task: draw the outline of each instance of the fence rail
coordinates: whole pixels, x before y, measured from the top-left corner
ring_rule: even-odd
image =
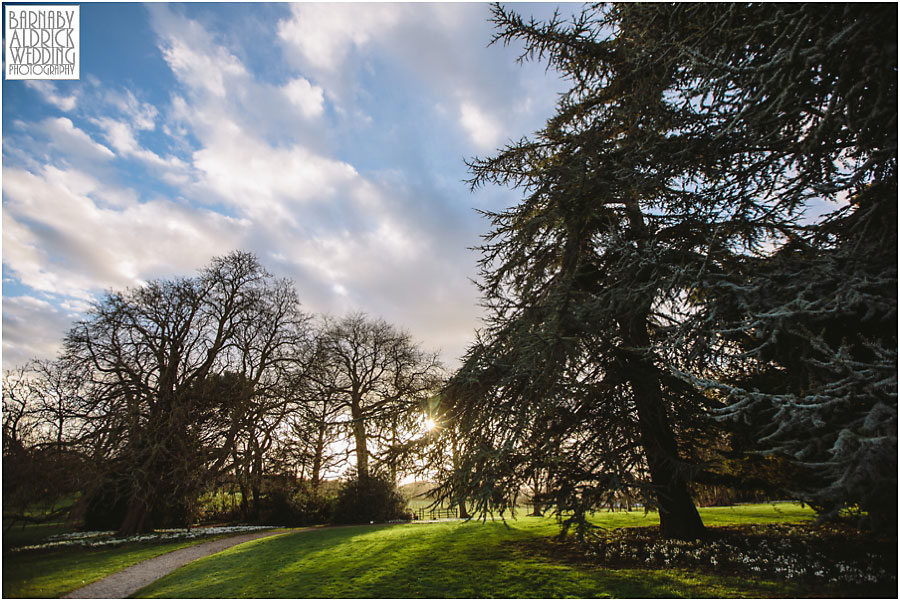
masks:
[[[433,508],[423,507],[413,512],[414,519],[419,520],[431,520],[452,518],[456,518],[458,517],[456,508]]]

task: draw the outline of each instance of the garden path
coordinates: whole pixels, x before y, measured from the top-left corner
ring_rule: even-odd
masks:
[[[302,532],[311,528],[302,529],[280,529],[249,533],[215,540],[180,549],[143,561],[69,593],[61,598],[88,598],[123,599],[174,570],[194,560],[219,552],[232,546],[257,539],[292,532]]]

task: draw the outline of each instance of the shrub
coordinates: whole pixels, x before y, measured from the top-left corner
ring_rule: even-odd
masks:
[[[262,504],[261,523],[289,526],[303,526],[327,523],[331,519],[334,498],[312,488],[308,482],[272,482],[268,487]]]
[[[333,519],[333,523],[346,524],[380,522],[411,519],[411,515],[407,510],[406,501],[398,489],[392,482],[373,476],[349,480],[342,486],[336,498]]]
[[[299,489],[294,495],[291,500],[292,505],[295,509],[303,518],[303,523],[300,525],[310,525],[330,522],[334,511],[335,498],[333,494],[329,495],[319,491],[314,490],[307,485]]]

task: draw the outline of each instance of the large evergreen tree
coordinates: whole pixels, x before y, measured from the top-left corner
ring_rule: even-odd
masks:
[[[697,373],[709,378],[711,365],[720,366],[714,383],[729,404],[723,415],[745,425],[758,441],[760,450],[792,459],[805,474],[794,483],[794,492],[829,517],[844,509],[858,509],[872,526],[896,528],[897,454],[897,89],[897,9],[895,5],[798,4],[733,6],[686,5],[671,9],[665,43],[686,61],[684,82],[703,96],[704,125],[723,139],[721,182],[708,187],[706,194],[729,193],[750,202],[768,202],[798,216],[795,223],[773,223],[764,249],[741,255],[729,272],[704,279],[706,301],[683,341],[717,341],[698,353]]]
[[[747,344],[749,302],[768,265],[800,239],[825,253],[839,243],[803,213],[817,202],[846,200],[849,193],[896,198],[896,64],[878,44],[885,42],[883,9],[780,7],[776,11],[754,5],[624,5],[588,7],[571,24],[526,22],[498,6],[493,13],[500,41],[523,40],[526,58],[544,58],[573,84],[555,115],[534,138],[509,146],[494,158],[472,161],[473,185],[492,183],[522,188],[526,196],[520,205],[488,215],[494,227],[482,249],[482,287],[489,324],[449,387],[453,416],[470,438],[465,457],[444,490],[471,496],[482,511],[509,506],[525,481],[540,470],[550,474],[547,501],[582,524],[585,511],[619,496],[639,494],[659,507],[663,536],[692,537],[703,531],[686,486],[697,470],[683,458],[716,427],[706,416],[725,400],[733,414],[743,412],[737,385],[730,384],[731,398],[705,391],[766,360],[763,345]],[[888,414],[896,408],[896,357],[894,353],[893,406],[888,380],[883,399]],[[883,286],[873,293],[890,308],[892,299]],[[887,239],[878,243],[879,257],[895,250]],[[876,353],[881,364],[891,366],[890,354]],[[797,301],[790,293],[775,305]],[[849,262],[834,273],[855,269]]]
[[[703,214],[687,216],[691,203],[682,178],[698,143],[681,138],[687,115],[667,97],[672,75],[641,47],[641,26],[612,11],[587,9],[573,25],[527,23],[497,7],[495,17],[502,40],[523,39],[529,56],[543,56],[574,84],[556,114],[535,138],[509,147],[495,158],[473,161],[474,185],[494,183],[519,187],[527,191],[523,204],[490,216],[494,227],[482,252],[482,288],[490,314],[483,340],[471,350],[450,388],[464,432],[476,440],[460,470],[479,509],[511,504],[524,481],[543,471],[550,475],[547,501],[581,525],[586,511],[613,498],[637,496],[660,508],[663,535],[693,538],[704,531],[687,489],[694,468],[683,460],[677,437],[680,427],[701,415],[706,399],[662,369],[655,348],[666,327],[666,306],[679,302],[689,265],[701,262],[699,228],[705,228],[712,218]]]

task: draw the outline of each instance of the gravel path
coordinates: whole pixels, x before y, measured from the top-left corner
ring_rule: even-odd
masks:
[[[122,599],[178,568],[192,561],[221,551],[235,545],[261,538],[292,532],[299,532],[310,529],[281,529],[249,533],[202,543],[177,550],[143,561],[69,593],[61,598],[89,598]]]

